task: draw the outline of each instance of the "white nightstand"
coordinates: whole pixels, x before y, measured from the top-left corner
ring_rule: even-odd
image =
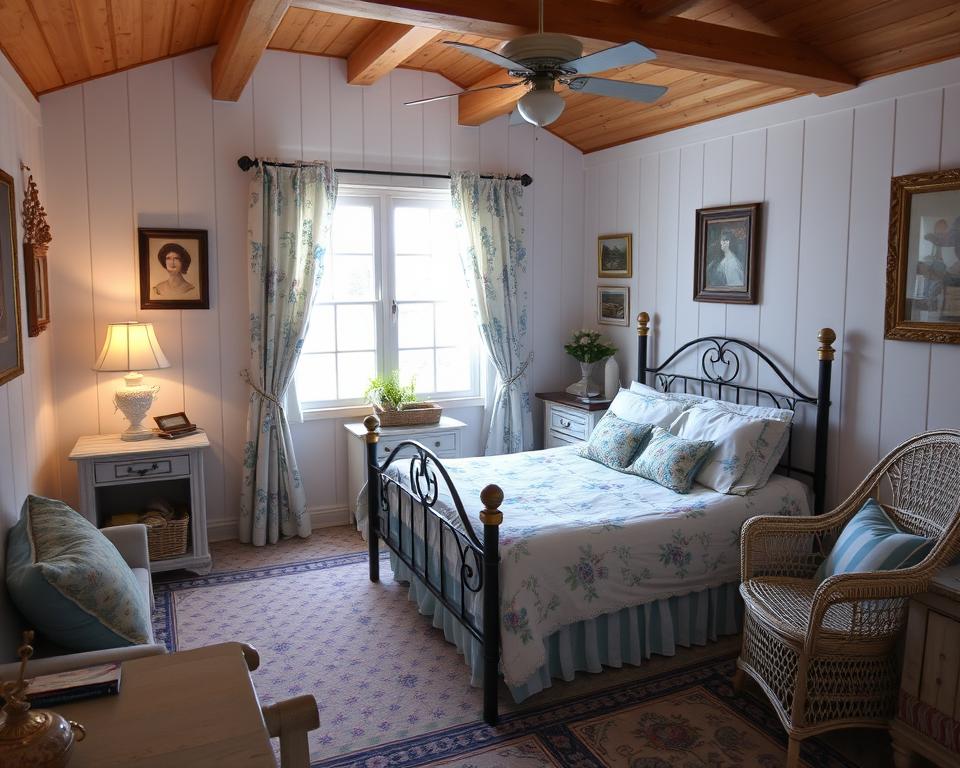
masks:
[[[547,393],[536,393],[536,397],[544,401],[545,410],[544,419],[544,448],[552,448],[586,441],[595,427],[610,405],[610,400],[596,400],[586,403],[565,392],[549,392]]]
[[[205,432],[199,431],[183,438],[168,440],[156,437],[140,441],[122,441],[118,434],[80,437],[69,455],[69,459],[77,462],[80,491],[80,514],[100,528],[112,514],[124,512],[140,512],[153,497],[160,497],[180,506],[186,506],[190,515],[187,551],[181,556],[151,561],[151,572],[185,569],[201,574],[210,572],[212,564],[209,552],[206,524],[203,461],[202,450],[210,445]]]
[[[406,427],[381,427],[377,458],[379,463],[403,440],[414,440],[424,445],[440,458],[459,458],[462,454],[462,441],[461,432],[467,426],[464,422],[448,417],[441,417],[439,424],[433,425]],[[361,422],[353,422],[344,424],[348,434],[347,458],[348,462],[348,508],[353,519],[357,498],[367,479],[365,428]]]

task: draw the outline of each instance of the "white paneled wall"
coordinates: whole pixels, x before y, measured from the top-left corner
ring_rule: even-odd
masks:
[[[454,100],[408,109],[401,102],[453,90],[452,84],[433,74],[399,70],[369,88],[345,84],[345,61],[268,51],[237,103],[211,101],[209,79],[212,50],[204,50],[49,94],[41,99],[52,212],[59,247],[51,263],[55,320],[62,318],[55,340],[59,441],[55,452],[67,500],[77,500],[75,468],[64,459],[79,435],[120,430],[124,422],[111,403],[119,378],[90,371],[107,323],[135,318],[153,322],[172,368],[146,374],[162,388],[153,413],[183,410],[210,433],[212,446],[207,455],[207,510],[213,536],[234,536],[248,391],[238,375],[247,364],[246,199],[249,177],[237,168],[236,158],[244,154],[281,159],[330,160],[338,167],[445,173],[452,167],[497,172],[529,172],[536,181],[523,195],[532,268],[533,389],[553,389],[574,380],[575,368],[562,349],[562,341],[579,320],[583,230],[583,159],[579,152],[549,134],[529,126],[508,127],[506,117],[474,129],[458,126]],[[190,311],[140,310],[137,289],[136,228],[144,226],[203,228],[209,230],[211,309]],[[293,429],[311,510],[346,521],[346,469],[343,419],[309,421]],[[471,423],[465,439],[469,448],[478,449],[481,408],[451,410],[450,414]],[[407,186],[421,183],[401,176],[392,179]],[[375,177],[344,177],[342,181],[368,182]]]
[[[6,60],[0,55],[0,168],[13,178],[16,197],[17,261],[20,277],[21,318],[23,326],[24,374],[0,386],[0,573],[3,573],[5,532],[16,522],[23,500],[28,493],[56,496],[60,489],[58,466],[55,460],[56,423],[53,402],[50,329],[34,339],[27,336],[24,298],[21,209],[26,178],[20,169],[21,161],[30,167],[41,193],[41,201],[46,203],[50,191],[45,174],[41,145],[40,110]],[[11,627],[0,627],[0,658],[9,658],[16,644]],[[55,248],[65,242],[65,234],[52,224],[53,243],[50,253],[51,262],[59,252]],[[55,299],[52,306],[53,325],[67,323]],[[0,614],[7,597],[5,587],[0,583]]]
[[[869,82],[852,92],[826,98],[806,97],[586,156],[583,315],[586,325],[596,326],[596,234],[626,230],[634,234],[634,279],[603,282],[631,285],[631,315],[645,309],[653,316],[656,332],[654,361],[683,341],[702,335],[727,335],[758,343],[813,393],[817,385],[816,333],[821,326],[833,327],[838,335],[838,355],[833,377],[828,491],[833,501],[849,491],[882,454],[910,435],[934,427],[960,427],[960,401],[955,392],[960,376],[960,346],[883,340],[883,320],[890,181],[891,175],[960,167],[960,59]],[[701,207],[763,200],[760,303],[753,307],[693,302],[694,211]],[[636,336],[631,328],[600,327],[621,346],[620,368],[636,369]],[[774,387],[774,380],[750,367],[743,375],[744,381]]]

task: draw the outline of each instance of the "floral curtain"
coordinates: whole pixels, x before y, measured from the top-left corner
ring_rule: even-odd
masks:
[[[490,411],[490,423],[484,450],[486,456],[530,450],[533,444],[533,428],[527,369],[533,357],[527,348],[528,301],[527,253],[523,243],[522,210],[521,205],[522,187],[519,181],[503,178],[481,179],[477,173],[455,171],[451,176],[451,194],[460,241],[460,254],[481,336],[498,376],[496,391]]]
[[[307,328],[310,310],[329,243],[331,216],[337,198],[337,180],[332,168],[324,164],[298,164],[292,168],[262,163],[251,182],[248,221],[249,260],[250,366],[242,373],[250,388],[240,512],[239,540],[259,546],[277,541],[280,536],[309,537],[311,530],[305,495],[283,406],[284,396],[292,380]]]

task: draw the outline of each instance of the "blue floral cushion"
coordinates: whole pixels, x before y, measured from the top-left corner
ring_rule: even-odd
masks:
[[[660,427],[654,427],[652,434],[646,446],[627,471],[653,481],[663,486],[682,494],[688,493],[700,468],[714,447],[713,440],[691,440],[678,437]]]
[[[622,469],[628,466],[640,450],[653,429],[653,424],[637,424],[623,419],[608,411],[600,420],[592,432],[587,442],[579,448],[579,454],[586,458],[616,469]]]
[[[874,499],[869,499],[844,527],[829,555],[819,567],[814,577],[818,584],[830,576],[845,573],[883,571],[909,567],[920,563],[932,549],[935,542],[931,539],[901,531]]]
[[[150,641],[150,616],[148,600],[131,569],[111,542],[93,525],[63,502],[31,495],[24,502],[19,521],[8,534],[6,576],[8,593],[30,625],[62,648],[75,651],[86,651],[142,644]]]

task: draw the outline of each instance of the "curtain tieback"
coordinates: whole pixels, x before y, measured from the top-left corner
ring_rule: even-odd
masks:
[[[250,376],[248,369],[244,369],[240,373],[241,378],[263,399],[273,402],[283,414],[283,406],[279,398],[266,392],[253,382]]]
[[[514,384],[526,373],[526,369],[534,359],[534,354],[532,351],[519,368],[518,372],[503,381],[503,387],[508,387]]]

